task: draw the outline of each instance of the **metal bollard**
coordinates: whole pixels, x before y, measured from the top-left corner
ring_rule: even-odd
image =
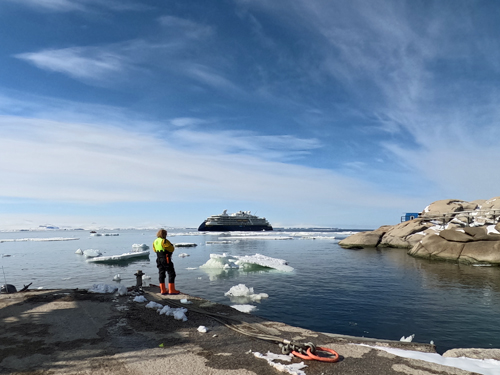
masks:
[[[142,271],[143,270],[138,270],[137,273],[133,274],[136,276],[136,287],[142,287],[142,276],[145,275]]]

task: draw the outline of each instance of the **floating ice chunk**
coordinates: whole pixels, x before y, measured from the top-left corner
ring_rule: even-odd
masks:
[[[141,249],[145,250],[149,249],[149,246],[143,243],[144,244],[134,244],[133,243],[132,248],[137,249]]]
[[[84,250],[83,253],[85,256],[89,258],[94,257],[98,257],[102,255],[102,254],[99,250],[91,249],[86,249],[88,250]]]
[[[280,360],[289,362],[291,360],[291,356],[284,355],[280,354],[276,354],[269,352],[265,355],[258,352],[253,352],[255,357],[263,359],[267,361],[269,365],[273,367],[279,371],[294,375],[307,375],[302,369],[308,366],[303,362],[292,364],[285,364],[274,362],[276,360]]]
[[[206,263],[199,267],[202,268],[206,268],[225,269],[232,268],[237,269],[240,267],[234,262],[236,261],[235,257],[228,256],[226,253],[221,254],[223,255],[217,254],[210,254],[210,258]]]
[[[207,329],[205,326],[199,326],[197,330],[199,331],[197,332],[203,333],[207,333],[208,330]]]
[[[142,278],[142,282],[144,287],[149,287],[150,285],[151,276],[145,275],[143,275]]]
[[[135,302],[141,303],[148,302],[148,301],[144,296],[140,295],[141,296],[137,296],[132,300]]]
[[[238,256],[236,264],[241,266],[246,267],[246,264],[256,264],[261,266],[275,269],[281,271],[286,272],[290,272],[294,270],[294,267],[288,266],[288,262],[286,260],[275,258],[270,257],[259,254],[249,256]]]
[[[229,291],[225,293],[225,296],[229,296],[232,301],[236,301],[242,303],[244,302],[259,301],[263,298],[268,298],[269,296],[265,293],[255,294],[253,287],[249,288],[244,284],[238,284],[238,285],[231,287]]]
[[[174,247],[195,247],[198,245],[195,243],[176,243],[175,242]]]
[[[190,270],[194,270],[198,268],[196,267],[188,267],[185,269]]]
[[[239,240],[233,241],[223,240],[219,240],[221,241],[207,241],[204,243],[209,244],[231,244],[235,242],[239,242]]]
[[[115,286],[113,286],[105,284],[94,284],[90,289],[89,287],[88,292],[91,293],[112,293],[116,292],[118,288]]]
[[[183,257],[187,257],[190,255],[186,253],[182,253],[178,255],[180,257],[185,258]]]
[[[118,274],[113,277],[113,281],[120,281],[121,279],[119,274]]]
[[[83,255],[83,251],[81,249],[77,249],[75,253],[76,254]]]
[[[415,334],[413,334],[407,337],[402,336],[400,340],[402,342],[412,342],[412,341],[415,336]]]
[[[231,239],[246,240],[292,240],[293,238],[294,237],[286,236],[266,236],[264,235],[258,236],[242,235],[240,236],[231,236]],[[222,237],[218,239],[222,239],[225,237]]]
[[[210,259],[199,268],[229,269],[249,268],[253,265],[275,269],[280,271],[289,272],[294,271],[293,267],[289,266],[286,260],[270,257],[259,254],[248,256],[230,256],[225,253],[221,254],[210,254]]]
[[[90,236],[102,236],[102,234],[100,233],[91,233]]]
[[[231,307],[241,312],[245,313],[249,313],[257,308],[255,307],[257,306],[246,304],[240,304],[236,305],[231,305]]]

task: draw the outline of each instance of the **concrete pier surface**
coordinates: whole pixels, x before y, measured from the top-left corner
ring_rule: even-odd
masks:
[[[303,362],[306,366],[301,371],[308,375],[331,374],[377,374],[384,375],[419,374],[472,374],[461,369],[414,359],[406,359],[381,350],[355,344],[366,344],[425,352],[435,352],[432,345],[368,339],[324,334],[263,319],[253,315],[240,312],[230,307],[187,295],[161,296],[155,286],[143,288],[143,294],[135,292],[124,295],[89,293],[85,290],[40,290],[0,295],[0,374],[42,375],[73,374],[131,374],[222,375],[283,374],[264,360],[255,356],[254,352],[282,354],[278,343],[255,337],[280,338],[303,343],[312,342],[316,345],[335,350],[339,355],[339,362],[331,363],[294,358],[289,362],[274,360],[287,365]],[[170,316],[160,315],[156,310],[145,307],[146,303],[133,301],[140,294],[148,300],[173,307],[183,306],[188,309],[186,321],[177,320]],[[181,299],[188,299],[192,304],[180,304]],[[201,326],[208,328],[206,333],[197,330]]]

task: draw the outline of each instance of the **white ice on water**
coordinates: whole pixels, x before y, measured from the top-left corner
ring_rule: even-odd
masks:
[[[415,336],[415,334],[413,334],[407,337],[402,336],[400,340],[402,342],[412,342],[412,341]]]
[[[500,374],[500,361],[489,359],[482,360],[462,357],[458,358],[448,357],[444,357],[436,353],[428,353],[392,348],[376,346],[372,346],[364,344],[352,344],[355,345],[360,345],[386,351],[387,352],[401,357],[422,360],[424,361],[457,368],[474,373],[486,375],[496,375]]]
[[[225,296],[234,297],[238,297],[244,299],[248,301],[259,301],[263,298],[269,298],[268,294],[264,293],[260,293],[258,294],[254,293],[254,291],[253,287],[248,288],[245,284],[238,284],[238,285],[231,287],[229,291],[224,294]]]
[[[250,313],[257,308],[255,307],[257,306],[246,304],[239,304],[235,305],[231,305],[231,307],[241,312],[246,313]]]
[[[83,251],[81,249],[77,249],[75,252],[75,254],[83,255]]]
[[[141,249],[145,250],[149,249],[149,246],[143,243],[144,244],[134,244],[133,243],[132,248],[137,249]]]
[[[180,257],[185,258],[183,257],[187,257],[190,255],[186,253],[182,253],[178,255]]]
[[[286,236],[267,236],[261,235],[263,236],[258,236],[252,235],[254,236],[248,235],[241,235],[237,236],[233,236],[229,237],[232,239],[245,240],[251,239],[252,240],[292,240],[293,238],[294,237]],[[228,237],[219,237],[218,240],[223,240],[227,238]]]
[[[101,250],[93,249],[86,249],[88,250],[84,250],[83,253],[87,258],[98,257],[102,255],[103,254],[99,251]]]
[[[226,253],[221,254],[210,254],[210,259],[204,264],[200,268],[230,269],[246,268],[251,265],[257,265],[278,270],[278,271],[289,272],[294,271],[293,267],[289,266],[286,260],[270,257],[259,254],[248,256],[241,256],[229,255]]]
[[[54,241],[66,241],[79,240],[79,238],[71,238],[56,237],[52,238],[32,238],[12,239],[0,239],[0,243],[5,242],[23,242],[30,241],[35,242]]]
[[[292,358],[292,355],[275,354],[270,352],[264,355],[259,352],[253,352],[255,357],[263,359],[267,361],[269,365],[273,367],[279,371],[294,375],[307,375],[302,369],[308,366],[303,362],[292,364],[285,364],[273,361],[278,360],[290,362]]]

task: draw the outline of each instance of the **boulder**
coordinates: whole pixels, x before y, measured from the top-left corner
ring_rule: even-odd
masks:
[[[368,231],[356,233],[340,241],[339,240],[339,245],[344,248],[351,249],[359,249],[363,248],[376,247],[379,243],[382,237],[387,230],[391,226],[382,226],[376,230],[372,231]]]
[[[439,236],[449,241],[460,242],[469,242],[474,241],[474,237],[461,231],[449,229],[445,229],[447,230],[442,230],[439,234]]]
[[[451,242],[438,235],[427,235],[409,251],[408,254],[417,257],[432,259],[440,259],[445,260],[458,261],[465,245],[463,242]]]
[[[473,241],[475,242],[466,243],[460,256],[459,261],[463,263],[467,263],[478,264],[482,263],[495,264],[500,264],[500,241]]]
[[[386,247],[411,248],[422,239],[424,235],[422,232],[434,225],[425,220],[420,218],[411,220],[406,221],[389,228],[382,238],[379,245],[381,247]]]
[[[468,211],[473,210],[477,208],[477,203],[467,202],[462,200],[452,199],[443,200],[435,201],[425,208],[420,217],[428,217],[444,215],[444,214],[457,212],[464,211]]]

